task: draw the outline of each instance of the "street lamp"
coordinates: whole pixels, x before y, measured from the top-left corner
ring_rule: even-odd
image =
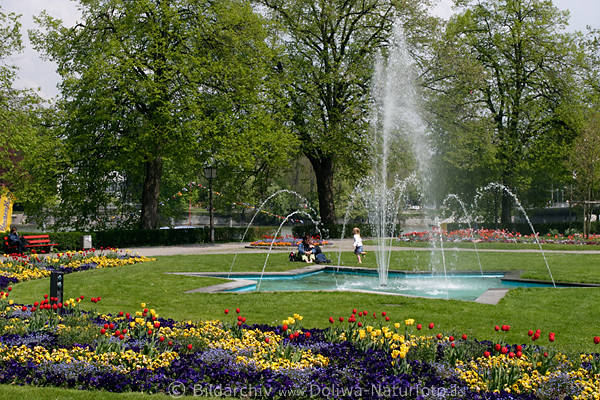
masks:
[[[214,243],[215,240],[214,235],[214,230],[213,207],[213,201],[212,180],[217,177],[217,169],[214,165],[210,164],[204,168],[204,176],[208,179],[209,183],[209,216],[210,238],[210,243]]]

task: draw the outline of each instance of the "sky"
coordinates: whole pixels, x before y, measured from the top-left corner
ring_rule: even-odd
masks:
[[[12,57],[9,62],[19,68],[18,76],[14,86],[21,88],[31,88],[39,90],[39,94],[45,98],[52,98],[58,94],[57,85],[60,79],[57,73],[55,64],[42,58],[32,47],[27,36],[27,29],[35,28],[32,16],[40,14],[42,10],[46,10],[51,16],[61,19],[66,26],[71,26],[75,24],[80,16],[77,6],[77,2],[70,0],[0,0],[0,5],[4,12],[14,12],[21,15],[22,31],[25,48],[23,52]],[[588,24],[593,28],[600,28],[600,0],[554,0],[554,4],[561,9],[569,9],[571,14],[570,23],[570,29],[584,31]],[[440,0],[433,13],[443,18],[448,18],[452,13],[451,0]]]

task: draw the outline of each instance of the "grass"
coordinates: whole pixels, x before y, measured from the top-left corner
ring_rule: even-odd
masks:
[[[240,307],[250,323],[265,323],[275,325],[294,313],[303,314],[305,327],[327,327],[329,317],[349,316],[352,308],[366,309],[371,312],[387,311],[393,322],[411,318],[423,323],[435,322],[436,328],[432,333],[466,333],[471,337],[482,339],[495,339],[494,324],[509,324],[513,329],[501,337],[511,343],[528,343],[527,330],[540,328],[545,336],[550,331],[556,332],[557,342],[553,345],[567,352],[596,351],[591,338],[600,334],[599,318],[600,288],[538,288],[514,289],[497,305],[486,305],[462,301],[428,299],[346,292],[230,293],[183,293],[188,290],[220,282],[220,279],[168,275],[164,272],[229,271],[234,255],[181,256],[159,257],[157,261],[119,268],[88,271],[66,275],[65,280],[65,297],[86,296],[85,307],[91,308],[90,297],[102,296],[102,301],[94,306],[98,311],[107,313],[132,312],[138,309],[141,302],[146,302],[162,316],[182,320],[212,319],[225,317],[223,309]],[[557,280],[600,282],[600,255],[564,254],[550,254],[548,259]],[[481,260],[486,270],[524,270],[526,277],[547,279],[547,272],[541,255],[528,253],[481,253]],[[427,270],[432,253],[420,251],[393,252],[391,269]],[[30,304],[48,292],[49,279],[25,282],[15,285],[11,297],[17,302]],[[261,271],[265,261],[265,254],[239,254],[236,260],[233,271]],[[454,269],[478,270],[476,255],[470,252],[449,252],[446,259]],[[280,271],[301,267],[305,264],[287,262],[287,254],[271,254],[266,271]],[[342,264],[356,266],[356,258],[350,253],[342,253]],[[369,253],[365,266],[375,267],[374,257]],[[547,340],[544,335],[539,343],[548,344]],[[338,254],[328,254],[336,262]]]
[[[515,250],[539,250],[539,247],[537,243],[517,243],[495,242],[481,242],[476,244],[478,249]],[[582,251],[591,250],[600,251],[600,243],[596,244],[583,244],[579,245],[571,244],[565,244],[543,243],[542,246],[543,250],[576,251]],[[396,240],[392,242],[392,246],[399,247],[405,247],[426,248],[431,246],[428,242],[409,242]],[[475,249],[473,242],[444,242],[444,246],[450,248]],[[374,245],[377,243],[373,240],[367,240],[363,242],[367,245]]]
[[[173,399],[173,397],[163,394],[156,394],[152,395],[141,393],[114,393],[103,391],[89,391],[49,387],[21,386],[2,384],[0,387],[0,399],[25,399],[48,400],[94,400],[98,399],[125,400],[140,400],[144,399],[157,400],[162,400]],[[212,399],[206,397],[203,399]]]

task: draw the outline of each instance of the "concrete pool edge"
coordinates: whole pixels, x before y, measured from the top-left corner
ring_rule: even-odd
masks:
[[[209,277],[233,279],[229,282],[207,286],[186,291],[185,293],[234,293],[238,294],[251,293],[251,291],[234,291],[257,283],[253,280],[241,278],[250,275],[258,275],[258,272],[233,272],[229,273],[221,272],[167,272],[167,274],[202,277]],[[339,271],[374,274],[378,272],[371,268],[346,266],[316,265],[312,264],[304,267],[286,271],[272,272],[264,272],[263,276],[297,276],[315,273],[321,271]],[[471,301],[482,304],[496,305],[512,289],[502,288],[490,288],[474,300],[458,300],[462,301]],[[523,271],[486,271],[485,274],[503,274],[501,280],[515,282],[549,284],[553,282],[547,281],[521,278]],[[321,290],[325,292],[349,292],[399,296],[431,299],[428,297],[363,290],[339,290]],[[600,287],[600,284],[560,282],[555,283],[561,287]],[[423,274],[423,271],[410,271],[390,270],[389,273],[409,275]],[[450,275],[465,275],[480,274],[480,271],[458,271]]]

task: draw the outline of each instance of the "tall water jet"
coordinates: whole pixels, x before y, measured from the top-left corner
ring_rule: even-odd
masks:
[[[376,62],[372,88],[373,104],[370,125],[373,154],[373,174],[361,183],[363,190],[363,200],[367,207],[369,224],[372,228],[372,235],[377,242],[376,258],[380,284],[386,286],[389,267],[391,241],[395,238],[399,206],[399,201],[395,183],[398,174],[407,172],[399,170],[404,163],[397,159],[393,160],[390,155],[407,154],[402,151],[402,138],[407,138],[411,145],[422,182],[426,181],[430,152],[426,144],[427,138],[425,126],[419,114],[418,95],[414,82],[413,66],[414,62],[408,50],[400,19],[395,23],[387,58],[379,57]]]

